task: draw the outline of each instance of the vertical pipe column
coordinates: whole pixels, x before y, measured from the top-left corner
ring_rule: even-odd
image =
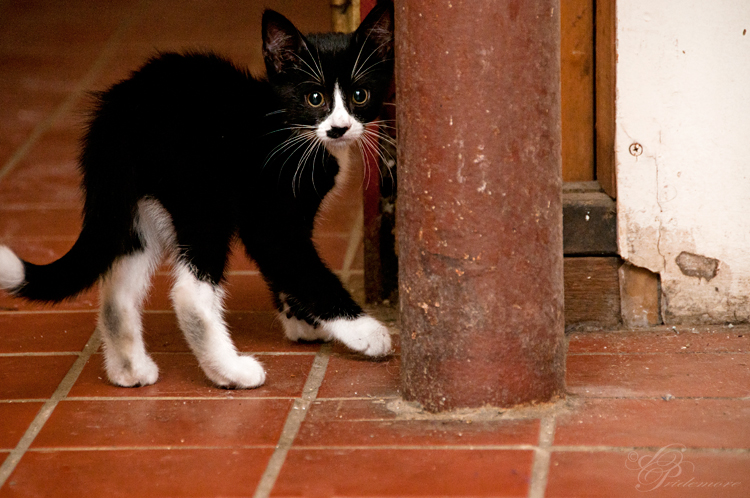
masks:
[[[490,0],[396,0],[396,66],[399,182],[398,205],[399,270],[402,328],[402,388],[405,398],[419,402],[430,411],[486,405],[503,406],[548,400],[564,392],[565,352],[564,339],[561,174],[560,41],[558,0]]]

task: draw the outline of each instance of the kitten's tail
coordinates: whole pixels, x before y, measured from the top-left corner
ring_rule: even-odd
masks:
[[[61,258],[47,265],[37,265],[22,260],[7,246],[0,245],[0,287],[12,295],[32,301],[56,303],[75,296],[93,286],[108,269],[121,251],[105,247],[100,234],[85,226],[74,246]]]

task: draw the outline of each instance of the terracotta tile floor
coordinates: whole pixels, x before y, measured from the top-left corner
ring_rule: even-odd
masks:
[[[0,463],[0,496],[421,496],[616,497],[623,496],[750,497],[750,327],[742,326],[660,328],[642,332],[574,333],[570,338],[567,400],[552,407],[428,419],[404,409],[399,400],[399,355],[373,362],[348,353],[339,345],[294,344],[284,340],[265,287],[252,264],[235,255],[229,280],[228,320],[240,351],[254,354],[267,366],[269,382],[257,390],[232,391],[213,388],[206,380],[178,331],[167,297],[168,274],[158,274],[145,318],[148,345],[162,371],[157,385],[129,390],[109,385],[103,375],[95,324],[96,292],[56,307],[38,307],[0,296]],[[48,262],[62,255],[78,236],[80,207],[75,160],[86,90],[100,89],[121,78],[155,49],[210,46],[257,69],[260,63],[258,23],[262,2],[287,13],[306,30],[324,30],[329,22],[328,0],[245,2],[203,0],[190,2],[117,0],[94,2],[70,0],[63,3],[0,1],[0,240],[34,262]],[[360,297],[363,281],[359,181],[321,221],[315,238],[326,259]],[[394,312],[378,310],[391,323]]]

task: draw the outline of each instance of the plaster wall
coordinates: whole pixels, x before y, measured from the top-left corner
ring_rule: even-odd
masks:
[[[618,243],[621,256],[633,264],[661,274],[663,315],[666,323],[715,322],[738,322],[750,320],[750,3],[746,0],[623,0],[617,2],[617,109],[616,152],[618,192]]]

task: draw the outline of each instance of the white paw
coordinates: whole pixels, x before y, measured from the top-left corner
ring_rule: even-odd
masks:
[[[352,350],[357,351],[369,356],[377,357],[389,354],[392,350],[390,334],[387,328],[382,324],[370,316],[364,315],[354,319],[339,319],[322,322],[322,328],[329,332],[332,337],[340,341]]]
[[[267,375],[262,365],[254,357],[237,355],[232,358],[224,357],[219,365],[201,362],[201,365],[207,377],[219,387],[244,389],[260,387],[265,381]]]
[[[300,340],[309,341],[323,340],[324,341],[330,341],[332,338],[328,331],[324,330],[324,328],[320,326],[316,328],[304,321],[296,319],[295,317],[287,318],[286,314],[282,313],[280,316],[280,320],[284,329],[285,336],[290,340],[295,342]]]
[[[109,380],[114,384],[123,387],[133,387],[144,386],[153,384],[158,380],[159,372],[158,367],[150,357],[146,355],[136,359],[128,359],[120,358],[107,354],[105,349],[105,369]]]

